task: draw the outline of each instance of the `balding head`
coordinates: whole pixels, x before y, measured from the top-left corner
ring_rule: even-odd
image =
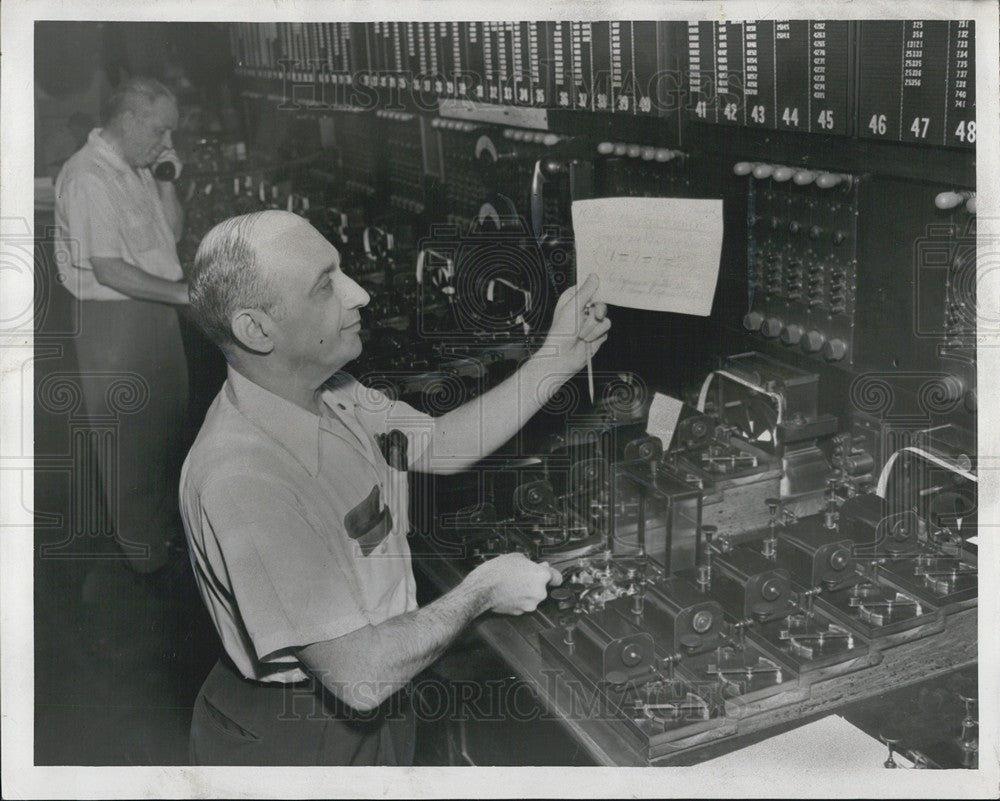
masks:
[[[294,231],[311,228],[306,221],[296,215],[280,211],[264,211],[231,218],[213,227],[199,244],[190,278],[190,300],[193,313],[208,336],[225,351],[236,345],[231,326],[232,315],[242,308],[256,308],[269,312],[274,311],[280,299],[268,270],[268,262],[275,258],[275,253]]]
[[[140,76],[131,78],[123,82],[114,92],[108,101],[107,112],[107,120],[108,124],[118,121],[124,113],[129,112],[135,113],[143,111],[159,99],[164,98],[176,103],[176,99],[172,91],[165,85],[156,79]]]

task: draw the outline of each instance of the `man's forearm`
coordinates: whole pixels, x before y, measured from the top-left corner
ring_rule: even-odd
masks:
[[[176,282],[154,276],[121,259],[92,257],[90,261],[96,278],[102,284],[130,297],[141,300],[147,300],[176,305],[186,305],[188,301],[188,285],[184,282]]]
[[[353,708],[363,711],[373,709],[439,657],[454,638],[475,618],[489,607],[487,590],[468,580],[426,607],[391,618],[376,626],[368,626],[333,640],[312,644],[300,650],[297,655],[315,676],[332,692]]]
[[[175,242],[179,241],[183,235],[184,212],[176,191],[176,186],[171,182],[163,182],[157,181],[157,187],[166,219],[173,232]]]
[[[449,473],[466,469],[504,444],[534,415],[577,370],[567,367],[564,360],[546,353],[544,349],[528,360],[513,376],[479,397],[435,419],[431,444],[418,464],[413,465],[414,469],[426,472]]]

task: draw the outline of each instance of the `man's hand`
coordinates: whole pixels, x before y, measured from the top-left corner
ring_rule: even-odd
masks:
[[[520,553],[512,553],[493,558],[480,565],[471,572],[466,580],[481,586],[486,594],[485,601],[489,610],[503,614],[516,615],[534,611],[540,602],[546,598],[548,584],[559,585],[562,581],[562,575],[545,563],[536,564]]]
[[[574,373],[583,368],[589,356],[593,355],[606,340],[611,324],[606,316],[607,310],[605,303],[591,303],[599,285],[597,275],[591,274],[583,284],[575,286],[565,291],[558,300],[543,351],[556,353],[567,372]]]

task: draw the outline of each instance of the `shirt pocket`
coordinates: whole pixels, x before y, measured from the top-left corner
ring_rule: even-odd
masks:
[[[387,538],[393,527],[393,517],[390,508],[381,503],[380,490],[376,484],[365,499],[346,514],[344,520],[345,529],[349,537],[356,542],[363,556],[367,556]]]

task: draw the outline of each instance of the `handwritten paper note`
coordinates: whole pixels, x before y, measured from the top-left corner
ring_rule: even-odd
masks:
[[[710,314],[718,276],[723,231],[722,201],[717,199],[639,198],[621,197],[573,201],[572,210],[578,276],[582,282],[592,271],[600,278],[600,286],[596,299],[610,304],[633,308],[706,316]]]
[[[654,393],[648,416],[646,433],[659,438],[663,444],[664,449],[669,448],[683,407],[682,401],[660,393]]]

